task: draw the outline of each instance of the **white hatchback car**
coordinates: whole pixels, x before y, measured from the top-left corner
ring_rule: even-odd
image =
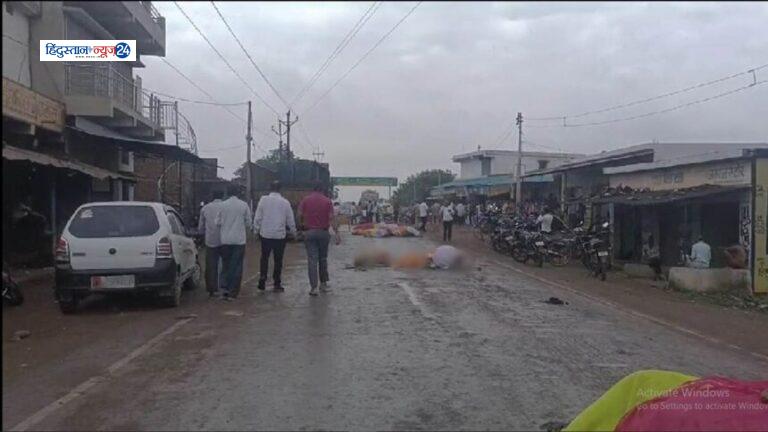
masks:
[[[179,306],[182,287],[193,289],[200,285],[200,270],[197,247],[191,235],[184,227],[181,218],[173,208],[162,203],[150,202],[118,201],[88,203],[79,207],[68,222],[58,242],[55,256],[56,266],[56,281],[55,292],[62,312],[70,313],[75,311],[80,300],[92,293],[135,292],[154,292],[166,306]]]

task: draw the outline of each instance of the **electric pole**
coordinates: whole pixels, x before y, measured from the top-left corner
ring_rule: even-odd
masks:
[[[286,127],[286,154],[289,161],[291,157],[290,140],[290,127],[298,121],[298,117],[297,115],[293,121],[291,121],[291,111],[289,110],[286,114],[286,119],[284,122],[282,121],[279,122]]]
[[[518,112],[516,121],[517,121],[519,135],[518,138],[517,170],[516,175],[516,186],[515,199],[518,209],[521,208],[522,178],[522,130],[523,118],[522,113]]]
[[[317,162],[324,157],[324,152],[319,151],[319,149],[314,152],[311,154],[315,157],[315,161]]]
[[[247,184],[246,189],[247,197],[246,202],[248,203],[249,209],[252,209],[252,194],[251,187],[252,189],[251,179],[251,147],[252,137],[251,133],[252,119],[251,100],[248,103],[247,130],[246,138],[247,150],[246,178]]]
[[[275,130],[274,126],[273,125],[271,129],[279,138],[279,143],[278,154],[279,160],[283,160],[283,139],[282,139],[285,134],[282,129],[282,124],[283,124],[279,117],[278,118],[278,130]]]

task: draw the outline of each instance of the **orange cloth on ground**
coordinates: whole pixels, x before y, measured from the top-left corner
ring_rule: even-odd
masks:
[[[421,268],[425,268],[428,264],[429,260],[426,253],[411,252],[403,255],[397,258],[393,264],[394,269],[395,268],[416,269]]]

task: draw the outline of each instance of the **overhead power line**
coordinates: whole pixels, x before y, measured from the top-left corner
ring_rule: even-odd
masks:
[[[601,109],[588,111],[576,114],[565,115],[545,117],[531,117],[526,119],[530,121],[539,121],[558,120],[562,121],[569,118],[578,118],[594,114],[602,113],[625,108],[640,104],[649,102],[687,92],[726,81],[745,75],[751,74],[755,77],[755,72],[764,68],[768,67],[768,63],[760,66],[710,81],[701,83],[671,92],[647,98],[634,101]]]
[[[707,102],[727,96],[755,87],[763,84],[768,83],[768,80],[763,80],[761,81],[757,81],[750,84],[709,97],[696,100],[687,103],[674,106],[666,109],[644,113],[639,115],[596,122],[571,124],[566,124],[560,126],[562,127],[574,127],[595,126],[633,120],[661,114],[689,107],[695,105]]]
[[[197,104],[209,105],[226,107],[233,106],[240,106],[247,105],[247,101],[240,102],[224,103],[213,101],[206,101],[186,98],[169,94],[152,89],[144,88],[145,91],[172,99],[185,102]]]
[[[211,1],[212,6],[216,11],[219,17],[226,27],[241,49],[255,69],[281,101],[285,104],[286,108],[289,105],[286,100],[282,97],[275,87],[270,81],[253,59],[252,57],[245,48],[239,38],[238,38],[229,24],[226,20],[221,12],[216,5],[214,1]]]
[[[195,29],[217,55],[238,78],[261,102],[275,114],[280,114],[252,87],[245,80],[234,68],[229,62],[214,45],[183,9],[177,1],[173,1],[175,5]]]
[[[161,56],[161,60],[165,63],[189,83],[198,90],[204,94],[213,102],[217,102],[213,96],[185,74],[181,70],[171,63],[165,58]],[[244,123],[245,119],[233,112],[229,106],[223,105],[221,106],[234,117]],[[166,97],[170,97],[175,98],[174,96],[166,95]],[[162,93],[156,92],[154,92],[160,94]]]
[[[330,65],[340,54],[367,22],[376,12],[381,5],[381,2],[373,2],[369,8],[365,12],[358,20],[350,31],[343,38],[310,79],[294,98],[291,103],[291,106],[295,105],[317,81]]]
[[[385,34],[346,72],[324,93],[306,110],[307,113],[315,107],[342,81],[360,64],[384,41],[421,5],[422,1],[420,1],[412,8]]]

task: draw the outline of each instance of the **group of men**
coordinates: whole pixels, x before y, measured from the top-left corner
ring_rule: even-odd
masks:
[[[214,193],[213,200],[202,207],[197,230],[204,236],[206,249],[205,278],[206,287],[211,297],[221,294],[222,299],[230,301],[238,297],[242,279],[247,233],[250,229],[260,242],[261,250],[258,290],[266,290],[270,254],[273,256],[274,265],[272,276],[275,292],[284,291],[282,277],[283,258],[288,236],[298,237],[298,230],[291,203],[280,194],[281,185],[278,180],[270,184],[270,193],[260,199],[253,216],[247,203],[239,198],[240,188],[234,185],[228,188],[226,200],[222,200],[222,193]],[[299,228],[303,231],[305,246],[308,259],[308,274],[310,282],[310,295],[317,296],[319,291],[327,292],[329,279],[327,260],[330,238],[330,228],[334,229],[337,245],[340,241],[334,207],[330,199],[323,194],[322,183],[317,183],[310,194],[303,199],[298,207]]]
[[[455,221],[460,225],[467,223],[467,207],[462,201],[455,205],[452,201],[445,201],[442,205],[434,203],[431,211],[433,218],[433,222],[436,224],[442,223],[443,229],[443,242],[449,242],[452,240],[452,228]],[[426,203],[426,201],[422,201],[417,207],[419,219],[419,229],[426,232],[427,222],[429,217],[430,211],[429,207]]]

